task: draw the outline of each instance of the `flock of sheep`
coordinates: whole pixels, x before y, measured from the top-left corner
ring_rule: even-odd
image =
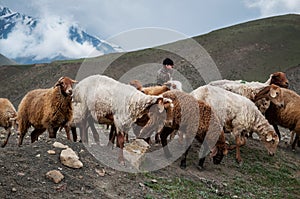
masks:
[[[274,155],[280,139],[280,134],[277,125],[287,128],[296,135],[295,139],[291,136],[292,149],[295,149],[300,133],[300,111],[297,107],[300,103],[300,95],[288,89],[288,81],[284,73],[277,72],[270,75],[269,79],[265,83],[255,82],[247,82],[239,80],[219,80],[200,87],[189,93],[177,89],[170,81],[161,86],[145,87],[137,80],[133,80],[129,84],[125,84],[103,75],[96,75],[90,76],[78,82],[67,77],[60,78],[52,88],[33,90],[27,93],[19,104],[17,112],[10,101],[4,98],[0,98],[0,125],[7,130],[7,136],[2,146],[6,145],[10,136],[12,127],[19,129],[18,146],[22,145],[23,140],[30,126],[35,127],[31,134],[31,142],[37,141],[39,136],[47,130],[50,138],[55,138],[58,131],[64,127],[68,140],[72,131],[73,141],[77,140],[76,126],[80,128],[80,141],[87,142],[88,127],[92,130],[95,142],[99,142],[99,136],[93,122],[112,126],[109,137],[109,143],[113,144],[116,138],[116,145],[121,149],[118,157],[119,163],[124,164],[123,148],[130,129],[132,129],[137,138],[142,138],[151,144],[152,133],[156,131],[155,140],[161,142],[166,157],[173,156],[168,147],[168,137],[178,134],[186,150],[181,159],[181,168],[186,168],[186,158],[194,137],[207,149],[215,164],[219,164],[224,156],[230,150],[236,149],[236,159],[239,164],[242,160],[240,153],[240,147],[246,144],[246,137],[253,132],[256,132],[270,155]],[[235,139],[235,145],[227,145],[225,133],[231,133]],[[199,168],[203,168],[205,156],[199,159]],[[74,83],[77,83],[74,89],[72,88]]]

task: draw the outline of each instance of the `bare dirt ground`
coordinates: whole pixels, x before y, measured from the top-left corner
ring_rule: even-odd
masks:
[[[79,142],[75,143],[66,139],[64,132],[60,132],[57,139],[47,139],[48,134],[44,133],[41,137],[38,142],[31,144],[29,137],[25,138],[23,145],[20,147],[17,146],[17,134],[12,135],[7,146],[0,149],[0,198],[188,198],[255,198],[260,197],[257,192],[266,192],[266,194],[274,194],[267,198],[279,198],[283,196],[287,198],[299,198],[300,194],[300,147],[294,153],[286,144],[282,142],[275,157],[271,157],[267,156],[267,152],[259,141],[255,140],[249,139],[247,144],[242,150],[242,157],[245,163],[241,166],[238,166],[234,159],[236,154],[232,151],[223,160],[221,165],[214,165],[211,160],[207,158],[204,165],[206,170],[199,171],[196,166],[198,160],[197,156],[198,144],[194,143],[188,158],[187,169],[182,171],[179,166],[179,160],[166,167],[156,171],[135,174],[119,171],[107,166],[90,154],[83,144]],[[79,169],[74,169],[64,166],[60,161],[59,156],[61,149],[55,148],[51,145],[56,141],[65,144],[72,148],[79,156],[84,166]],[[277,185],[257,185],[256,181],[270,171],[275,172],[262,167],[269,167],[269,169],[280,170],[282,166],[287,169],[280,172],[288,172],[288,177],[296,181],[292,185]],[[65,177],[60,183],[56,184],[44,176],[49,170],[60,170]],[[46,152],[51,149],[56,150],[56,155],[50,155]],[[98,171],[103,169],[105,172],[104,176],[99,175]],[[265,179],[267,183],[271,179]]]

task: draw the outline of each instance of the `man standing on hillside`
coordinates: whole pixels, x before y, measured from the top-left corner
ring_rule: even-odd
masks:
[[[170,80],[172,80],[172,76],[174,63],[173,62],[170,58],[167,58],[163,60],[163,64],[162,68],[158,70],[157,75],[157,84],[160,85],[161,85]]]

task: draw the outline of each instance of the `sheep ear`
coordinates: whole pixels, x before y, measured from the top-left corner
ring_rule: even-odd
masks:
[[[268,133],[266,137],[266,141],[269,142],[273,140],[273,138],[271,134],[272,133]]]
[[[76,80],[71,79],[72,83],[78,83],[78,81]]]
[[[61,85],[62,84],[62,80],[66,77],[62,77],[55,83],[55,87]]]
[[[276,90],[272,88],[270,88],[270,95],[273,99],[274,98],[277,96]]]
[[[158,109],[159,107],[159,113],[162,113],[164,110],[164,98],[161,98],[161,97],[157,99]]]

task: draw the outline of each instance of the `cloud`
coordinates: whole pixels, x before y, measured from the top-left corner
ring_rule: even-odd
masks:
[[[34,57],[35,60],[39,60],[47,58],[51,59],[57,56],[63,56],[71,58],[76,58],[89,57],[93,51],[93,57],[95,54],[95,49],[91,44],[87,43],[80,44],[76,42],[69,39],[69,26],[74,25],[67,21],[62,21],[59,17],[47,15],[47,17],[40,19],[35,28],[33,29],[26,25],[18,22],[12,32],[8,35],[7,39],[0,40],[1,52],[8,57],[12,58],[23,57]],[[98,52],[98,56],[103,53]]]
[[[250,8],[255,8],[259,9],[262,16],[264,17],[282,14],[293,13],[300,14],[300,1],[298,0],[246,0],[245,2],[247,7]]]

